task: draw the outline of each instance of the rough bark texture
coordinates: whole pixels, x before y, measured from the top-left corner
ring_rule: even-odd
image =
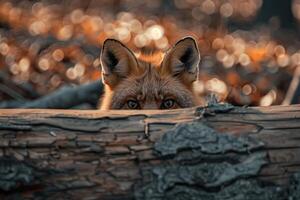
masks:
[[[287,199],[300,199],[300,130],[300,105],[278,106],[263,108],[244,108],[217,104],[204,108],[195,108],[167,111],[106,111],[44,110],[0,110],[0,199],[147,199],[206,199],[210,200],[225,199],[243,200],[248,199],[276,200]]]

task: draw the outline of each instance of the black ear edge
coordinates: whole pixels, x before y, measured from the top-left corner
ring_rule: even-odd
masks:
[[[116,40],[112,39],[107,39],[103,44],[100,56],[100,62],[102,67],[102,72],[108,73],[114,70],[116,65],[118,64],[119,60],[115,55],[110,49],[108,46],[110,46],[109,43],[120,43]],[[109,68],[105,70],[106,69],[103,67]]]
[[[189,41],[192,46],[187,46],[187,47],[184,52],[182,56],[181,56],[179,60],[187,67],[187,66],[190,68],[186,69],[189,73],[189,71],[193,71],[193,65],[197,64],[197,66],[199,65],[200,61],[200,54],[196,40],[193,37],[189,36],[188,36],[178,41],[175,45],[175,46],[185,41]]]
[[[118,40],[111,38],[106,39],[103,43],[102,50],[103,51],[108,44],[109,43],[115,43],[119,44],[124,47],[128,49],[123,43]]]
[[[109,49],[108,50],[108,46],[110,46],[114,44],[120,45],[120,47],[121,47],[128,51],[130,55],[132,55],[135,60],[136,60],[136,58],[134,54],[128,47],[118,40],[111,38],[109,38],[105,40],[103,44],[100,56],[100,61],[104,59],[104,57],[103,59],[104,53],[108,53],[108,56],[112,58],[116,58],[112,60],[116,60],[114,61],[118,60],[119,62],[119,59],[115,56],[113,51]],[[114,62],[115,66],[119,63],[118,62]],[[108,44],[111,43],[111,45]]]
[[[188,41],[192,42],[194,46],[197,50],[198,51],[199,51],[197,43],[195,38],[191,36],[187,36],[183,38],[176,42],[174,46],[173,47],[177,46],[179,44],[184,41]]]
[[[105,64],[110,70],[111,71],[115,70],[116,65],[119,63],[119,59],[117,58],[112,50],[110,50],[108,46],[115,44],[119,45],[127,49],[128,49],[124,44],[117,40],[116,39],[108,38],[103,43],[101,52],[100,57],[101,64],[102,66],[102,71],[103,69],[103,64]]]
[[[109,38],[105,40],[102,47],[101,54],[102,56],[102,54],[109,43],[113,43],[111,44],[115,43],[121,46],[127,50],[134,56],[133,52],[124,44],[118,40],[117,39]]]
[[[176,42],[176,44],[171,48],[170,48],[168,52],[171,52],[173,48],[174,49],[180,45],[182,45],[185,41],[190,42],[190,44],[193,46],[188,46],[186,50],[182,56],[181,55],[180,61],[184,63],[184,61],[190,60],[188,59],[190,54],[191,56],[193,53],[197,54],[197,59],[201,60],[200,59],[200,54],[199,49],[197,44],[196,39],[191,36],[187,36]]]

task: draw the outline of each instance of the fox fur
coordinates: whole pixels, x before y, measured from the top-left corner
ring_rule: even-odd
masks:
[[[102,80],[105,86],[105,90],[100,102],[100,110],[119,109],[168,109],[185,108],[195,106],[202,103],[195,93],[193,87],[193,83],[197,80],[199,68],[200,55],[196,41],[191,37],[186,37],[179,41],[163,55],[159,53],[150,55],[142,54],[136,57],[132,51],[119,41],[112,39],[108,39],[104,42],[100,58],[102,69]]]

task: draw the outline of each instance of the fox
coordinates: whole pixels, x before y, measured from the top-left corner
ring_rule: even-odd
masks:
[[[160,109],[172,109],[193,107],[201,104],[201,100],[196,93],[194,89],[193,84],[198,78],[200,55],[197,43],[194,38],[189,36],[180,40],[161,56],[161,59],[148,59],[143,59],[142,56],[135,56],[134,52],[119,41],[114,39],[106,39],[103,44],[100,59],[102,79],[104,86],[104,93],[99,102],[99,110],[119,110]]]

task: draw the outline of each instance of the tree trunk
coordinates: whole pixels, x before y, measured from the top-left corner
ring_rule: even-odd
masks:
[[[279,0],[264,0],[263,3],[262,7],[260,11],[256,20],[256,23],[264,23],[268,24],[270,19],[273,17],[277,17],[279,21],[282,28],[297,30],[296,22],[292,12],[292,0],[283,0],[285,1]]]
[[[300,105],[249,108],[233,107],[226,104],[215,104],[207,107],[165,111],[105,111],[51,110],[0,110],[0,199],[100,199],[104,200],[123,199],[207,199],[211,200],[224,199],[242,200],[247,199],[300,199],[300,166]]]

